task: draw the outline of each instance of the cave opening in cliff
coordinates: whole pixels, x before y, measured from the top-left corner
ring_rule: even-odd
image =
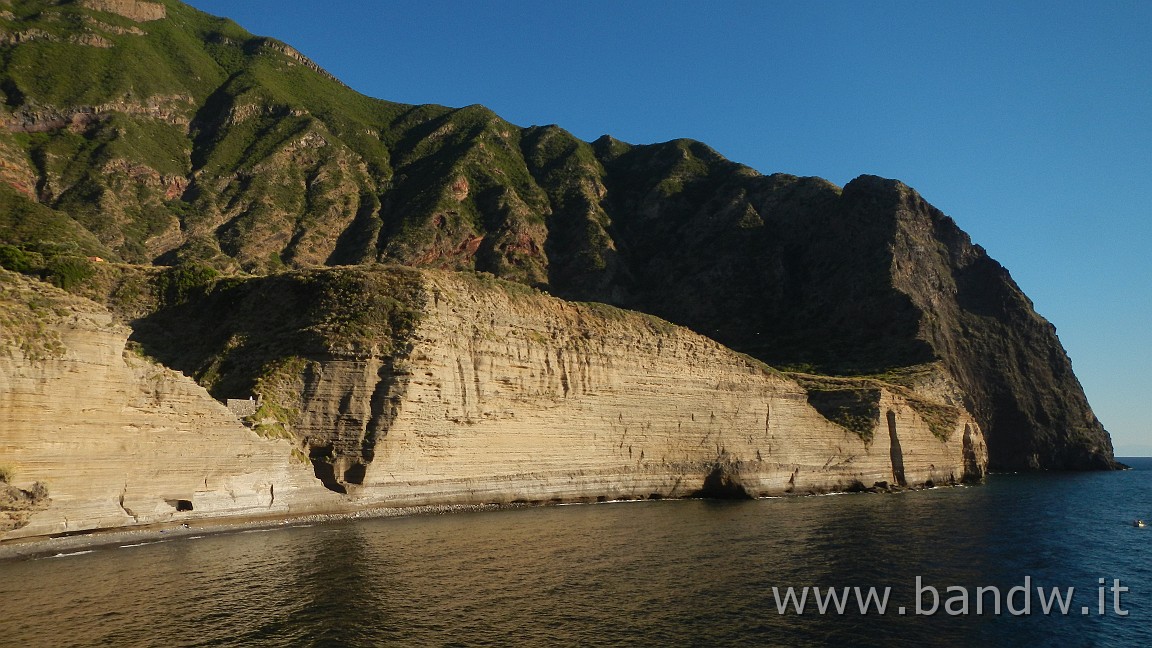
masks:
[[[702,487],[690,495],[693,497],[715,499],[727,499],[736,500],[753,499],[740,481],[738,472],[730,464],[718,462],[705,478]]]
[[[344,471],[344,481],[348,483],[357,484],[362,484],[366,474],[366,464],[358,462],[353,464]]]
[[[347,490],[337,477],[334,446],[330,445],[314,446],[310,449],[309,455],[314,471],[314,475],[328,489],[341,494],[346,494]]]
[[[175,501],[175,508],[177,512],[182,512],[193,511],[193,503],[189,500],[180,499]]]

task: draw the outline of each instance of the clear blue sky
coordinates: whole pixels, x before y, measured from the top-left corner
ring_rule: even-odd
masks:
[[[191,0],[198,9],[232,18],[250,31],[285,40],[363,94],[394,101],[459,106],[482,103],[516,125],[558,124],[586,141],[605,133],[636,144],[686,137],[702,140],[727,157],[761,171],[821,176],[841,185],[863,173],[901,179],[954,219],[1009,270],[1043,315],[1055,324],[1096,413],[1112,434],[1119,455],[1152,455],[1152,0],[1116,0],[785,2],[762,0],[716,3],[640,0],[618,2],[533,0],[489,2],[306,0]]]

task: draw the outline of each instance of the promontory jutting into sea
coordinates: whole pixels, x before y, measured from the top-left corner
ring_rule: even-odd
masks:
[[[171,0],[0,0],[0,549],[63,538],[126,530],[189,535],[210,524],[267,522],[392,509],[695,498],[742,499],[869,491],[904,504],[894,492],[982,482],[990,471],[1111,470],[1120,467],[1051,325],[1037,313],[1010,275],[954,222],[901,182],[863,174],[842,188],[820,178],[761,174],[692,139],[633,145],[606,135],[588,143],[555,126],[517,127],[482,106],[407,105],[361,96],[289,45]],[[348,555],[318,562],[353,571],[359,546],[341,531]],[[677,514],[712,516],[719,504],[682,505]],[[324,544],[320,530],[293,532],[310,547]],[[863,497],[837,504],[837,515],[850,515]],[[286,551],[271,539],[253,551]],[[820,527],[805,512],[796,527]],[[655,627],[621,639],[659,636]]]

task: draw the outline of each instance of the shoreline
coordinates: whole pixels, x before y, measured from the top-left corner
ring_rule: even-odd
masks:
[[[38,559],[79,554],[128,542],[134,545],[159,543],[173,539],[207,536],[258,530],[269,530],[306,524],[328,523],[346,520],[433,515],[479,511],[490,511],[529,507],[531,504],[478,504],[426,505],[403,507],[382,507],[342,513],[319,513],[278,516],[211,518],[193,521],[182,520],[131,527],[118,527],[77,532],[73,534],[52,536],[36,536],[0,541],[0,562]]]
[[[97,529],[53,536],[36,536],[0,541],[0,564],[11,561],[40,559],[84,553],[130,541],[140,544],[152,544],[173,539],[273,529],[304,524],[319,524],[349,520],[418,516],[584,504],[597,504],[713,498],[622,499],[601,501],[581,501],[540,503],[522,502],[470,504],[437,504],[369,508],[351,512],[290,514],[282,516],[247,516],[212,518],[191,521],[186,519],[138,526]],[[958,483],[928,487],[899,487],[882,490],[836,491],[821,493],[790,494],[752,499],[784,499],[841,495],[892,494],[946,488],[965,488],[971,484]]]

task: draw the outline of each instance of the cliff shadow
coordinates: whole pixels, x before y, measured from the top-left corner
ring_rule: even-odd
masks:
[[[971,426],[965,423],[962,445],[962,453],[964,465],[963,481],[978,481],[983,478],[984,474],[983,468],[976,454]]]
[[[890,440],[890,455],[892,468],[892,472],[895,483],[901,486],[907,486],[904,465],[902,447],[897,433],[896,418],[895,414],[892,410],[888,410],[886,417]]]
[[[426,297],[419,272],[390,267],[366,269],[316,269],[256,278],[232,277],[209,281],[177,299],[163,300],[156,310],[132,322],[132,339],[145,354],[192,377],[219,400],[259,395],[262,405],[247,421],[259,431],[266,421],[276,434],[290,438],[311,462],[317,477],[328,489],[345,494],[351,486],[362,484],[378,443],[395,419],[407,383],[400,363],[411,351],[411,337],[422,316]],[[325,392],[317,388],[325,379],[319,368],[341,362],[376,362],[382,363],[369,387],[372,391],[368,411],[352,411],[343,403],[334,427],[312,434],[302,423]]]

